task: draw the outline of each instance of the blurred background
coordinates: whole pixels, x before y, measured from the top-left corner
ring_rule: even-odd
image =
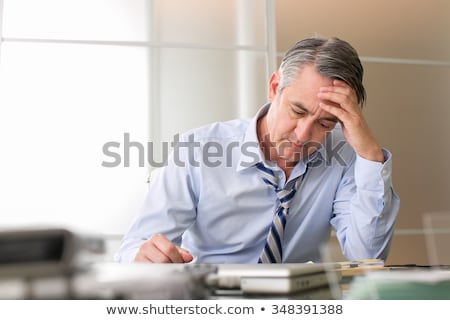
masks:
[[[107,238],[112,253],[140,208],[147,189],[147,179],[153,169],[161,165],[165,155],[164,143],[172,142],[176,134],[207,123],[241,117],[251,117],[266,100],[267,77],[276,69],[285,50],[297,40],[314,35],[335,36],[350,42],[360,54],[365,70],[365,83],[368,99],[364,112],[380,143],[394,154],[394,186],[401,199],[400,212],[388,264],[430,264],[427,236],[430,232],[423,219],[436,212],[445,217],[450,216],[450,171],[447,166],[450,161],[450,3],[446,0],[411,1],[299,0],[0,0],[0,200],[1,228],[28,226],[64,226],[99,232]],[[444,235],[450,232],[444,224],[433,224],[433,230]]]

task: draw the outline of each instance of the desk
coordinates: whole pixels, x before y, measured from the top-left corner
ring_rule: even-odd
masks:
[[[332,283],[332,279],[329,287],[322,287],[310,290],[295,293],[287,296],[283,295],[246,295],[238,290],[232,291],[219,291],[212,295],[212,299],[275,299],[323,300],[333,300],[337,299],[352,300],[364,300],[371,299],[382,300],[387,299],[406,300],[410,299],[419,300],[432,299],[436,300],[445,299],[450,299],[450,267],[437,269],[423,266],[420,267],[408,265],[400,266],[389,266],[375,265],[373,266],[362,266],[341,268],[337,270],[340,273],[341,277],[337,285]]]
[[[289,295],[246,295],[238,290],[213,290],[207,280],[209,275],[214,274],[216,266],[212,265],[189,265],[190,269],[186,270],[186,265],[97,263],[72,275],[44,276],[36,278],[20,277],[12,278],[0,277],[0,299],[121,299],[134,300],[141,299],[158,300],[211,299],[215,300],[230,299],[254,299],[287,300],[291,299],[308,300],[357,299],[450,299],[450,269],[444,270],[435,270],[430,268],[392,267],[370,267],[348,268],[340,270],[342,277],[337,285],[326,286],[294,293]]]

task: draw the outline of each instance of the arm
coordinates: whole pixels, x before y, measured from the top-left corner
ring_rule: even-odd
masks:
[[[345,139],[354,150],[356,155],[344,174],[338,189],[333,207],[334,217],[331,222],[334,227],[345,256],[349,259],[381,258],[386,260],[399,206],[399,200],[393,189],[391,180],[392,168],[392,158],[389,152],[381,149],[374,137],[363,115],[354,92],[348,85],[341,81],[335,79],[332,86],[321,88],[317,96],[321,99],[320,108],[334,115],[339,119]]]
[[[161,169],[150,184],[150,188],[141,211],[123,238],[118,252],[115,257],[115,261],[126,262],[188,262],[192,260],[192,256],[184,250],[179,247],[183,233],[194,221],[196,216],[196,200],[192,177],[191,167],[186,159],[185,149],[180,148],[170,156],[167,166]]]
[[[384,149],[385,159],[384,164],[367,160],[356,155],[345,173],[337,190],[333,207],[334,216],[330,221],[336,231],[336,235],[341,245],[344,255],[351,260],[358,260],[372,258],[386,259],[389,251],[390,244],[393,234],[400,202],[392,187],[391,176],[392,158],[389,152]]]

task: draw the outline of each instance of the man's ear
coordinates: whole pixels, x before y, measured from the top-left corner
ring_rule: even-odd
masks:
[[[278,72],[273,72],[269,79],[268,96],[268,97],[271,102],[277,93],[277,91],[279,83],[279,76]]]

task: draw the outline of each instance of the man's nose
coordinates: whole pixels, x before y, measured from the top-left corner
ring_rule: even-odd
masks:
[[[294,131],[298,142],[304,143],[310,141],[312,137],[313,133],[313,123],[314,122],[303,119],[304,120],[299,120],[296,127]]]

